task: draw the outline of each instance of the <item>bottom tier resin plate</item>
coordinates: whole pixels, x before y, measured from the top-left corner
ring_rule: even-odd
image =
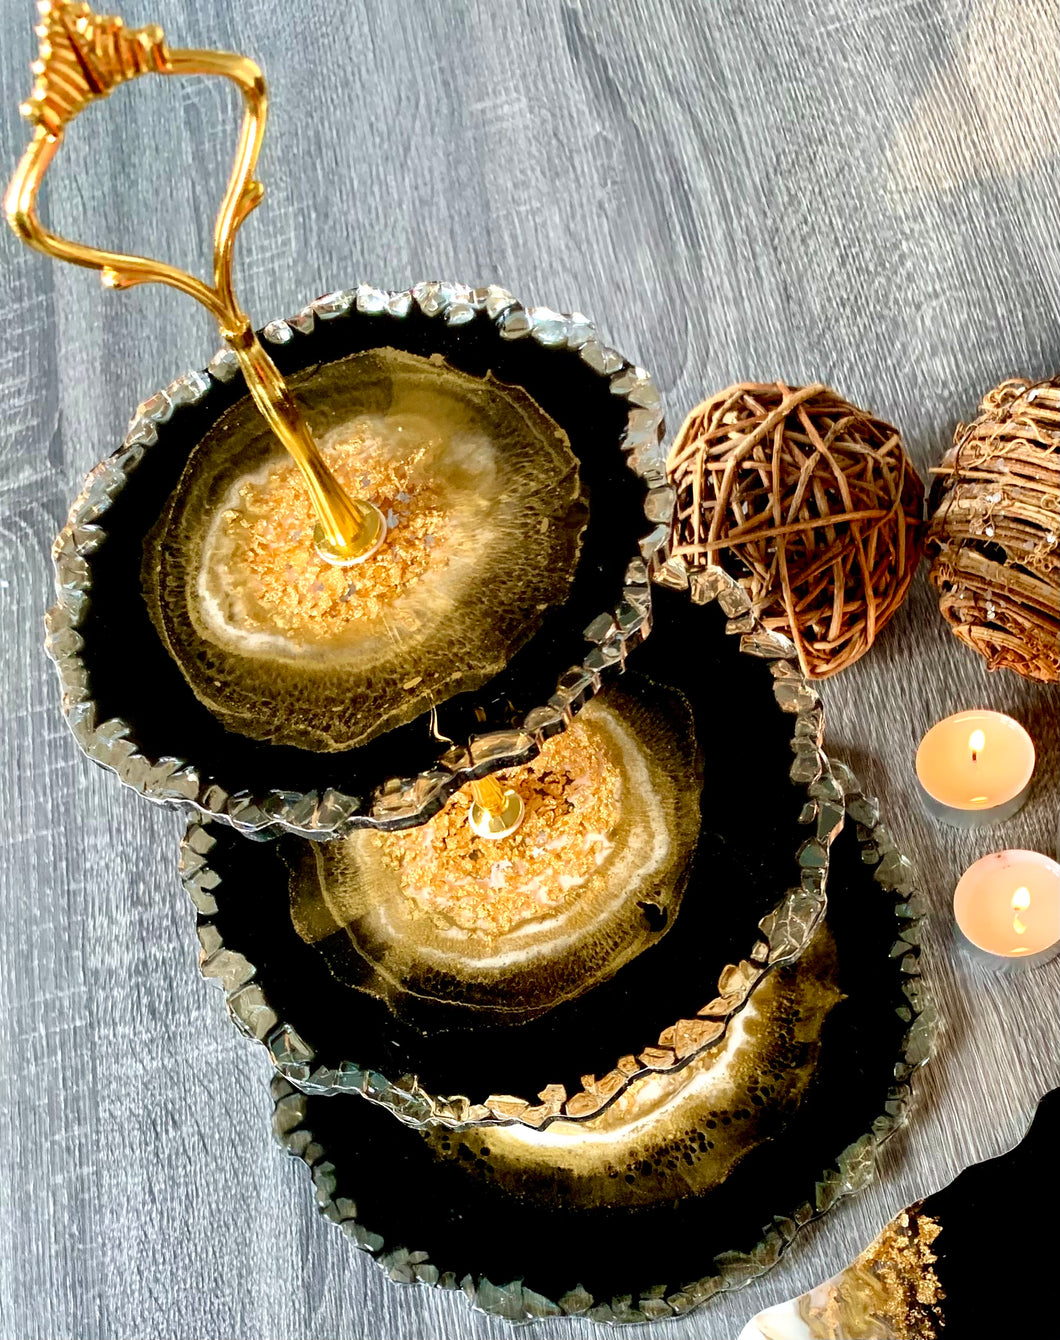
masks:
[[[913,1071],[926,1057],[930,1031],[919,980],[918,918],[909,865],[893,848],[881,825],[865,828],[852,815],[873,819],[876,806],[858,794],[846,768],[836,772],[848,784],[846,825],[833,846],[827,916],[800,959],[767,975],[720,1043],[696,1057],[681,1071],[639,1078],[604,1114],[583,1122],[557,1121],[541,1132],[518,1126],[411,1129],[359,1095],[309,1096],[274,1078],[276,1138],[311,1167],[320,1209],[396,1281],[462,1289],[477,1308],[511,1319],[572,1314],[607,1322],[637,1322],[674,1316],[769,1269],[805,1223],[872,1179],[877,1145],[902,1122]]]

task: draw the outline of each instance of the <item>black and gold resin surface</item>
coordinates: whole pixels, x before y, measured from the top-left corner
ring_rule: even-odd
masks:
[[[412,720],[461,692],[479,689],[540,629],[546,614],[569,595],[588,512],[575,459],[564,431],[521,389],[459,372],[443,361],[382,347],[298,373],[290,384],[326,458],[345,472],[349,487],[378,505],[391,526],[387,544],[362,564],[338,570],[315,555],[311,510],[302,504],[294,536],[283,530],[284,513],[302,502],[300,484],[279,445],[249,400],[237,402],[196,444],[144,550],[143,586],[154,625],[195,696],[223,725],[244,735],[307,749],[334,751],[353,748]],[[413,536],[410,525],[424,496],[430,499],[431,530]],[[254,513],[253,490],[264,495]],[[286,490],[273,482],[290,475]]]
[[[891,1121],[896,1073],[907,1074],[906,1039],[911,1016],[905,988],[916,959],[891,952],[904,926],[901,903],[880,885],[850,819],[833,850],[828,916],[805,955],[768,977],[725,1040],[675,1075],[640,1080],[604,1115],[581,1124],[557,1122],[542,1132],[507,1127],[451,1132],[409,1130],[360,1097],[309,1098],[275,1079],[278,1138],[312,1164],[321,1204],[357,1244],[377,1254],[392,1276],[463,1288],[478,1305],[511,1317],[575,1312],[610,1321],[671,1316],[768,1268],[804,1223],[867,1175],[860,1166]]]
[[[313,1050],[313,1068],[336,1072],[349,1064],[396,1082],[412,1075],[430,1095],[464,1095],[474,1104],[500,1094],[532,1102],[551,1085],[578,1095],[586,1076],[607,1076],[621,1065],[634,1075],[664,1032],[696,1017],[715,998],[722,969],[745,960],[760,937],[759,922],[799,880],[797,853],[809,834],[800,817],[808,793],[790,780],[793,717],[777,705],[768,663],[742,654],[717,606],[693,606],[682,593],[657,590],[657,622],[651,637],[629,657],[624,676],[589,705],[578,720],[610,725],[613,739],[625,736],[623,812],[613,856],[573,898],[569,911],[497,939],[458,936],[407,906],[387,869],[361,855],[371,835],[321,847],[292,836],[254,845],[212,824],[194,868],[209,871],[210,909],[200,927],[206,944],[253,966],[253,982],[273,1013]],[[495,844],[482,843],[484,861]]]
[[[466,805],[459,804],[448,846],[433,833],[360,834],[329,844],[303,844],[293,854],[290,913],[301,938],[314,945],[336,980],[386,1002],[398,1018],[431,1026],[478,1022],[518,1024],[591,990],[664,935],[677,918],[699,832],[702,767],[691,710],[684,696],[632,674],[586,706],[572,729],[598,748],[600,761],[614,779],[615,824],[600,835],[599,861],[569,889],[561,906],[544,908],[497,933],[460,924],[411,897],[401,863],[406,849],[435,839],[439,847],[429,855],[437,884],[443,885],[447,865],[477,893],[482,910],[531,883],[547,894],[541,875],[573,867],[586,839],[576,827],[570,840],[579,851],[564,850],[561,819],[551,809],[540,823],[532,809],[519,832],[499,843],[476,838],[466,826]],[[583,800],[591,801],[594,779],[557,775],[558,806],[574,812]],[[503,772],[504,785],[531,791],[535,764]],[[563,751],[569,732],[546,743],[545,750]]]

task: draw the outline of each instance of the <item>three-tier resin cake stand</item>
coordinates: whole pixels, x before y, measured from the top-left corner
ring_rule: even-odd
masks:
[[[463,1290],[477,1307],[511,1319],[568,1314],[625,1322],[674,1316],[768,1269],[805,1224],[872,1177],[875,1150],[901,1120],[927,1041],[913,875],[849,770],[825,757],[823,707],[785,638],[764,629],[742,588],[727,572],[669,556],[673,509],[660,396],[648,373],[606,345],[586,316],[521,305],[505,288],[429,281],[397,293],[365,284],[332,292],[256,332],[231,287],[234,237],[264,192],[255,175],[267,108],[262,72],[245,56],[170,48],[159,28],[131,29],[80,4],[45,0],[29,116],[34,134],[4,201],[15,232],[43,253],[97,270],[112,288],[162,281],[196,298],[216,317],[225,345],[203,370],[179,377],[138,407],[125,442],[91,472],[54,547],[57,594],[47,625],[67,722],[83,751],[145,797],[189,811],[180,869],[196,913],[203,976],[221,985],[232,1021],[272,1057],[276,1139],[309,1166],[321,1211],[395,1280]],[[215,225],[212,284],[153,260],[70,243],[40,224],[36,196],[71,119],[122,83],[142,75],[214,74],[235,82],[245,105],[235,164]]]

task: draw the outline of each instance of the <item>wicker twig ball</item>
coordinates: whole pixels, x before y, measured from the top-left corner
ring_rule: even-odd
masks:
[[[852,405],[827,386],[744,383],[732,386],[699,405],[686,419],[670,453],[667,469],[679,495],[674,548],[691,565],[721,565],[745,587],[762,622],[792,639],[805,674],[821,679],[862,657],[905,596],[921,552],[923,485],[905,454],[896,429]]]
[[[984,657],[990,669],[1004,667],[1041,682],[1060,680],[1060,398],[1060,377],[1037,383],[1010,378],[984,396],[974,422],[957,426],[953,445],[936,471],[931,491],[928,548],[931,580],[940,592],[940,609],[956,635]]]

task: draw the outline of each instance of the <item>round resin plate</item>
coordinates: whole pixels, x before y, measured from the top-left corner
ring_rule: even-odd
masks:
[[[803,1225],[872,1178],[876,1148],[902,1120],[915,1067],[925,1059],[931,1032],[920,986],[916,904],[908,862],[892,849],[882,827],[862,827],[849,817],[833,848],[827,913],[801,956],[766,977],[723,1039],[674,1074],[640,1078],[610,1109],[587,1122],[558,1121],[542,1132],[518,1126],[411,1130],[357,1096],[307,1096],[278,1076],[273,1082],[276,1138],[310,1165],[321,1209],[394,1280],[462,1289],[477,1308],[512,1319],[574,1314],[606,1322],[639,1322],[675,1316],[770,1269]],[[849,810],[873,818],[876,806],[857,793],[849,773],[836,767],[848,790]]]
[[[665,562],[673,495],[665,484],[660,397],[646,373],[603,345],[585,318],[523,307],[504,291],[429,283],[397,295],[363,287],[327,296],[262,332],[331,466],[351,494],[371,498],[387,517],[388,541],[376,556],[347,569],[326,564],[315,549],[313,516],[297,472],[252,406],[232,355],[221,353],[204,373],[185,376],[141,406],[122,449],[94,470],[55,545],[58,602],[48,616],[48,650],[58,665],[69,723],[85,751],[149,798],[187,803],[248,833],[287,829],[320,839],[364,827],[392,830],[424,821],[469,779],[530,758],[607,679],[651,626],[649,577]]]
[[[358,833],[324,845],[293,836],[254,844],[218,824],[192,824],[183,847],[183,879],[198,909],[203,973],[223,985],[236,1024],[266,1045],[280,1072],[310,1093],[362,1092],[412,1123],[516,1122],[537,1129],[561,1117],[584,1119],[604,1110],[639,1074],[671,1072],[717,1041],[764,977],[803,948],[822,912],[829,843],[842,821],[841,793],[818,746],[823,720],[816,694],[787,661],[745,655],[718,602],[692,604],[683,593],[658,588],[653,635],[627,658],[625,673],[584,708],[569,730],[547,742],[537,759],[508,775],[532,806],[520,834],[499,844],[468,837],[465,795],[421,828],[397,834]],[[455,907],[437,873],[439,863],[448,878],[470,870]],[[583,859],[595,853],[601,825],[609,829],[600,863]]]

